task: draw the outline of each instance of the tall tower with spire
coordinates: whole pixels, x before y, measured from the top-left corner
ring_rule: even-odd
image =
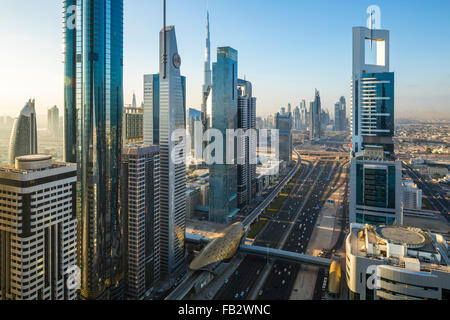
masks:
[[[211,92],[212,86],[212,75],[211,66],[210,43],[210,34],[209,15],[209,11],[207,11],[207,32],[205,52],[204,73],[204,82],[202,90],[202,118],[203,128],[206,132],[207,128],[207,102]]]
[[[137,108],[136,96],[134,92],[133,94],[132,105],[133,108]]]

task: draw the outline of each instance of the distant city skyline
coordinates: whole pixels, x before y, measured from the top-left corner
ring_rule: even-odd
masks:
[[[294,109],[304,98],[307,102],[313,100],[312,90],[316,87],[320,90],[323,108],[333,112],[335,101],[342,95],[349,101],[350,93],[348,87],[351,76],[351,31],[353,26],[366,26],[366,7],[376,3],[381,9],[381,27],[392,31],[391,66],[397,77],[396,94],[396,118],[450,118],[449,104],[450,98],[450,60],[446,57],[450,49],[450,3],[446,1],[433,1],[433,6],[417,1],[358,1],[354,0],[343,3],[332,1],[302,2],[288,0],[280,2],[251,0],[239,4],[241,11],[227,1],[213,0],[209,2],[212,57],[219,46],[228,45],[236,48],[240,54],[239,78],[252,78],[258,100],[257,116],[266,116],[291,103]],[[35,97],[37,115],[44,115],[50,107],[56,105],[61,109],[63,105],[63,80],[61,12],[62,2],[7,1],[1,0],[3,9],[0,13],[0,35],[9,45],[2,51],[0,89],[0,115],[16,115],[29,97]],[[162,25],[161,16],[162,1],[133,0],[125,3],[124,54],[124,103],[130,105],[135,91],[138,105],[143,99],[142,74],[157,73],[158,50],[157,37]],[[168,24],[177,25],[182,68],[187,80],[187,107],[201,109],[204,56],[205,26],[207,3],[201,0],[186,3],[181,0],[169,0],[168,5]],[[243,23],[229,25],[230,16]],[[271,19],[260,19],[266,13],[271,12]]]

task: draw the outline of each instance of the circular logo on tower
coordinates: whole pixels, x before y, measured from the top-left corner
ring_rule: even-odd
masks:
[[[181,64],[181,57],[177,54],[179,53],[175,53],[173,56],[173,64],[176,69],[179,69]]]

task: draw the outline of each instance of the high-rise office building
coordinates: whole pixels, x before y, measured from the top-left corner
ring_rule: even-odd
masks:
[[[160,171],[159,146],[135,145],[126,145],[123,151],[123,160],[122,198],[121,203],[124,216],[124,236],[126,244],[124,252],[125,259],[126,285],[126,297],[130,299],[142,299],[146,293],[155,288],[160,278]]]
[[[335,102],[334,115],[334,125],[335,131],[341,131],[341,106],[339,102],[337,102],[336,104]]]
[[[316,88],[315,93],[315,97],[314,101],[310,103],[310,116],[309,114],[310,120],[310,139],[312,140],[316,139],[320,139],[321,135],[321,128],[322,124],[321,115],[322,115],[321,104],[320,94],[318,90]]]
[[[238,150],[238,157],[244,157],[242,164],[238,164],[237,172],[238,176],[237,181],[238,206],[241,210],[251,203],[254,186],[254,180],[256,176],[256,145],[257,141],[256,132],[256,98],[252,96],[252,85],[249,81],[238,79],[238,101],[237,106],[238,128],[241,129],[246,133],[245,137],[240,137],[243,148],[242,150]]]
[[[123,90],[123,0],[65,0],[63,8],[65,76],[64,138],[65,161],[77,163],[77,207],[79,250],[79,265],[81,269],[81,297],[85,299],[119,299],[123,297],[123,228],[119,205],[122,134]],[[75,25],[72,19],[75,14]]]
[[[348,128],[347,127],[346,106],[345,97],[342,96],[339,101],[335,104],[334,117],[335,115],[334,124],[335,131],[344,131]]]
[[[30,99],[20,113],[18,117],[14,119],[13,125],[10,138],[9,151],[8,159],[10,164],[14,164],[16,156],[17,157],[25,155],[36,154],[38,150],[37,137],[36,112],[35,109],[35,100]]]
[[[160,31],[160,60],[158,113],[154,109],[144,120],[144,128],[149,128],[145,121],[155,115],[159,120],[159,141],[160,151],[160,228],[161,275],[168,280],[178,271],[184,267],[185,253],[186,205],[186,166],[185,162],[186,152],[185,147],[180,151],[184,154],[177,154],[177,158],[181,157],[185,161],[175,162],[171,159],[177,146],[183,142],[179,139],[173,140],[172,135],[175,130],[186,130],[186,79],[180,73],[181,58],[178,53],[175,26],[169,26]],[[156,100],[151,105],[156,106]],[[144,114],[149,110],[145,109]]]
[[[276,117],[276,127],[279,131],[279,151],[280,159],[287,162],[291,162],[292,160],[293,143],[292,140],[292,117],[291,113],[285,114],[283,115],[278,113]]]
[[[352,152],[353,156],[357,153],[362,151],[366,145],[371,146],[382,146],[387,156],[392,155],[394,151],[393,137],[394,133],[394,73],[389,71],[389,64],[390,60],[389,53],[389,30],[370,29],[365,27],[353,27],[353,63],[352,86]],[[377,57],[371,57],[374,53]]]
[[[195,126],[197,121],[201,122],[202,120],[202,112],[198,110],[191,108],[189,108],[187,122],[188,120],[188,126],[189,134],[191,138],[191,140],[190,151],[191,158],[196,161],[202,159],[196,159],[195,148],[195,141],[197,138],[201,142],[203,139],[203,137],[197,137],[195,134]]]
[[[136,96],[134,92],[133,94],[132,103],[132,107],[135,108],[137,108]]]
[[[225,138],[227,129],[236,129],[238,124],[237,107],[238,96],[237,91],[238,54],[236,50],[230,47],[219,47],[217,50],[217,61],[213,65],[212,116],[212,127],[220,131]],[[224,158],[221,163],[214,163],[209,166],[210,173],[209,220],[217,222],[226,223],[230,222],[233,216],[239,211],[237,201],[237,175],[236,152],[234,152],[234,164],[227,163]],[[233,152],[227,149],[227,144],[223,143],[223,154],[225,159],[228,152]]]
[[[300,130],[302,129],[301,118],[300,108],[297,106],[294,110],[293,116],[294,122],[294,126],[293,126],[295,130]]]
[[[54,136],[58,136],[59,134],[59,109],[55,106],[47,110],[47,127],[50,134]]]
[[[389,72],[389,31],[370,29],[363,27],[353,27],[353,63],[352,86],[352,136],[350,186],[350,222],[357,222],[373,224],[403,224],[403,210],[402,165],[400,161],[394,159],[394,146],[393,142],[394,128],[394,73]],[[371,60],[371,52],[377,55]]]
[[[143,122],[144,115],[143,108],[131,107],[124,107],[123,120],[123,136],[124,144],[134,143],[138,143],[143,142]]]
[[[341,124],[340,124],[342,131],[348,130],[347,129],[348,125],[347,114],[346,101],[344,96],[341,96],[339,100],[340,106],[341,106],[340,111],[341,115],[340,118]]]
[[[70,269],[77,266],[77,220],[74,208],[76,201],[76,165],[67,163],[53,163],[51,156],[43,155],[28,155],[15,158],[15,164],[0,168],[0,194],[2,198],[0,205],[0,300],[73,300],[77,298],[76,288],[68,286]]]
[[[308,127],[309,121],[309,117],[307,108],[305,99],[304,101],[303,99],[300,104],[300,111],[301,125],[301,129],[305,129]]]
[[[350,178],[350,204],[349,208],[350,216],[350,222],[374,224],[403,224],[403,203],[402,174],[402,164],[400,160],[394,161],[383,158],[383,151],[382,147],[366,147],[364,154],[351,159]]]
[[[160,74],[149,74],[144,76],[144,111],[143,122],[144,126],[143,131],[145,144],[154,145],[159,144],[159,136],[160,124],[159,120],[160,114],[160,110],[159,106],[160,102]]]

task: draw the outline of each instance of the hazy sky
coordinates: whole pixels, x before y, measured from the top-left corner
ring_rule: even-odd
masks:
[[[343,1],[329,0],[209,0],[211,24],[212,58],[215,62],[217,46],[231,46],[239,51],[239,76],[251,81],[257,98],[257,114],[264,115],[275,112],[290,101],[294,107],[303,99],[312,100],[315,87],[321,91],[322,107],[331,110],[340,96],[344,94],[349,104],[352,49],[352,26],[366,26],[366,8],[373,4],[381,6],[381,27],[391,30],[391,70],[396,72],[396,116],[450,118],[450,0],[347,0]],[[62,25],[62,0],[0,0],[0,37],[2,44],[0,52],[0,114],[16,114],[30,97],[35,97],[39,113],[45,113],[47,108],[55,104],[61,107],[63,102]],[[142,100],[143,74],[158,72],[158,34],[162,24],[162,0],[125,0],[124,71],[125,103],[131,103],[132,93],[136,92],[138,103]],[[181,72],[187,77],[187,107],[200,108],[207,0],[168,0],[168,23],[176,26],[179,52],[182,58]]]

